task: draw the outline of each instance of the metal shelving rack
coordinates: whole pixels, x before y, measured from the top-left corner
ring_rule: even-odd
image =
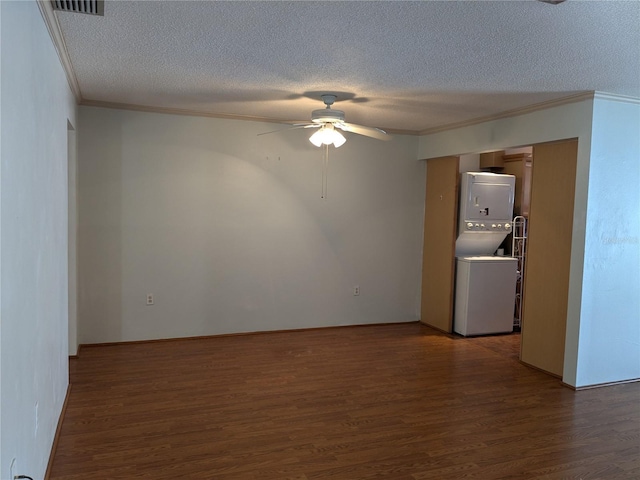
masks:
[[[523,286],[524,280],[524,275],[527,235],[527,219],[523,216],[517,216],[513,218],[512,245],[512,256],[518,260],[517,267],[516,297],[515,301],[514,318],[514,329],[521,329],[522,325],[522,297],[524,290]]]

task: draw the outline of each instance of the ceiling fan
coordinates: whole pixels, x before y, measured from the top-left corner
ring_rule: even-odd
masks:
[[[383,130],[376,128],[358,125],[345,122],[345,115],[344,111],[330,108],[336,100],[337,96],[332,94],[323,94],[321,97],[326,107],[325,108],[312,111],[311,118],[311,123],[295,124],[289,128],[258,134],[261,135],[280,132],[293,129],[319,129],[313,133],[309,139],[311,143],[318,147],[333,144],[336,148],[342,145],[346,142],[346,138],[340,133],[340,130],[365,136],[381,140],[388,140],[391,138]]]

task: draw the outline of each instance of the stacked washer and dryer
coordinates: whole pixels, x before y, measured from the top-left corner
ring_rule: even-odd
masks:
[[[497,249],[511,231],[515,188],[515,176],[482,172],[466,172],[461,174],[458,231],[456,242],[456,279],[454,321],[454,332],[464,336],[471,336],[513,332],[517,272],[517,258],[495,255]]]

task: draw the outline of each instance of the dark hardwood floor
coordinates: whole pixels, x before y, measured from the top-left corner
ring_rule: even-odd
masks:
[[[83,348],[71,366],[71,392],[50,476],[51,480],[164,479],[274,480],[439,479],[640,479],[640,382],[577,392],[562,386],[559,380],[518,363],[519,335],[467,339],[447,336],[417,323],[301,331]]]

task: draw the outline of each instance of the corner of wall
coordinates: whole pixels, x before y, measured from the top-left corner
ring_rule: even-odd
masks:
[[[594,98],[588,169],[584,191],[585,201],[585,224],[584,255],[581,272],[582,281],[579,338],[575,383],[577,387],[604,384],[640,378],[640,326],[638,319],[640,300],[637,295],[640,279],[640,194],[637,187],[640,181],[640,99],[597,92]]]

